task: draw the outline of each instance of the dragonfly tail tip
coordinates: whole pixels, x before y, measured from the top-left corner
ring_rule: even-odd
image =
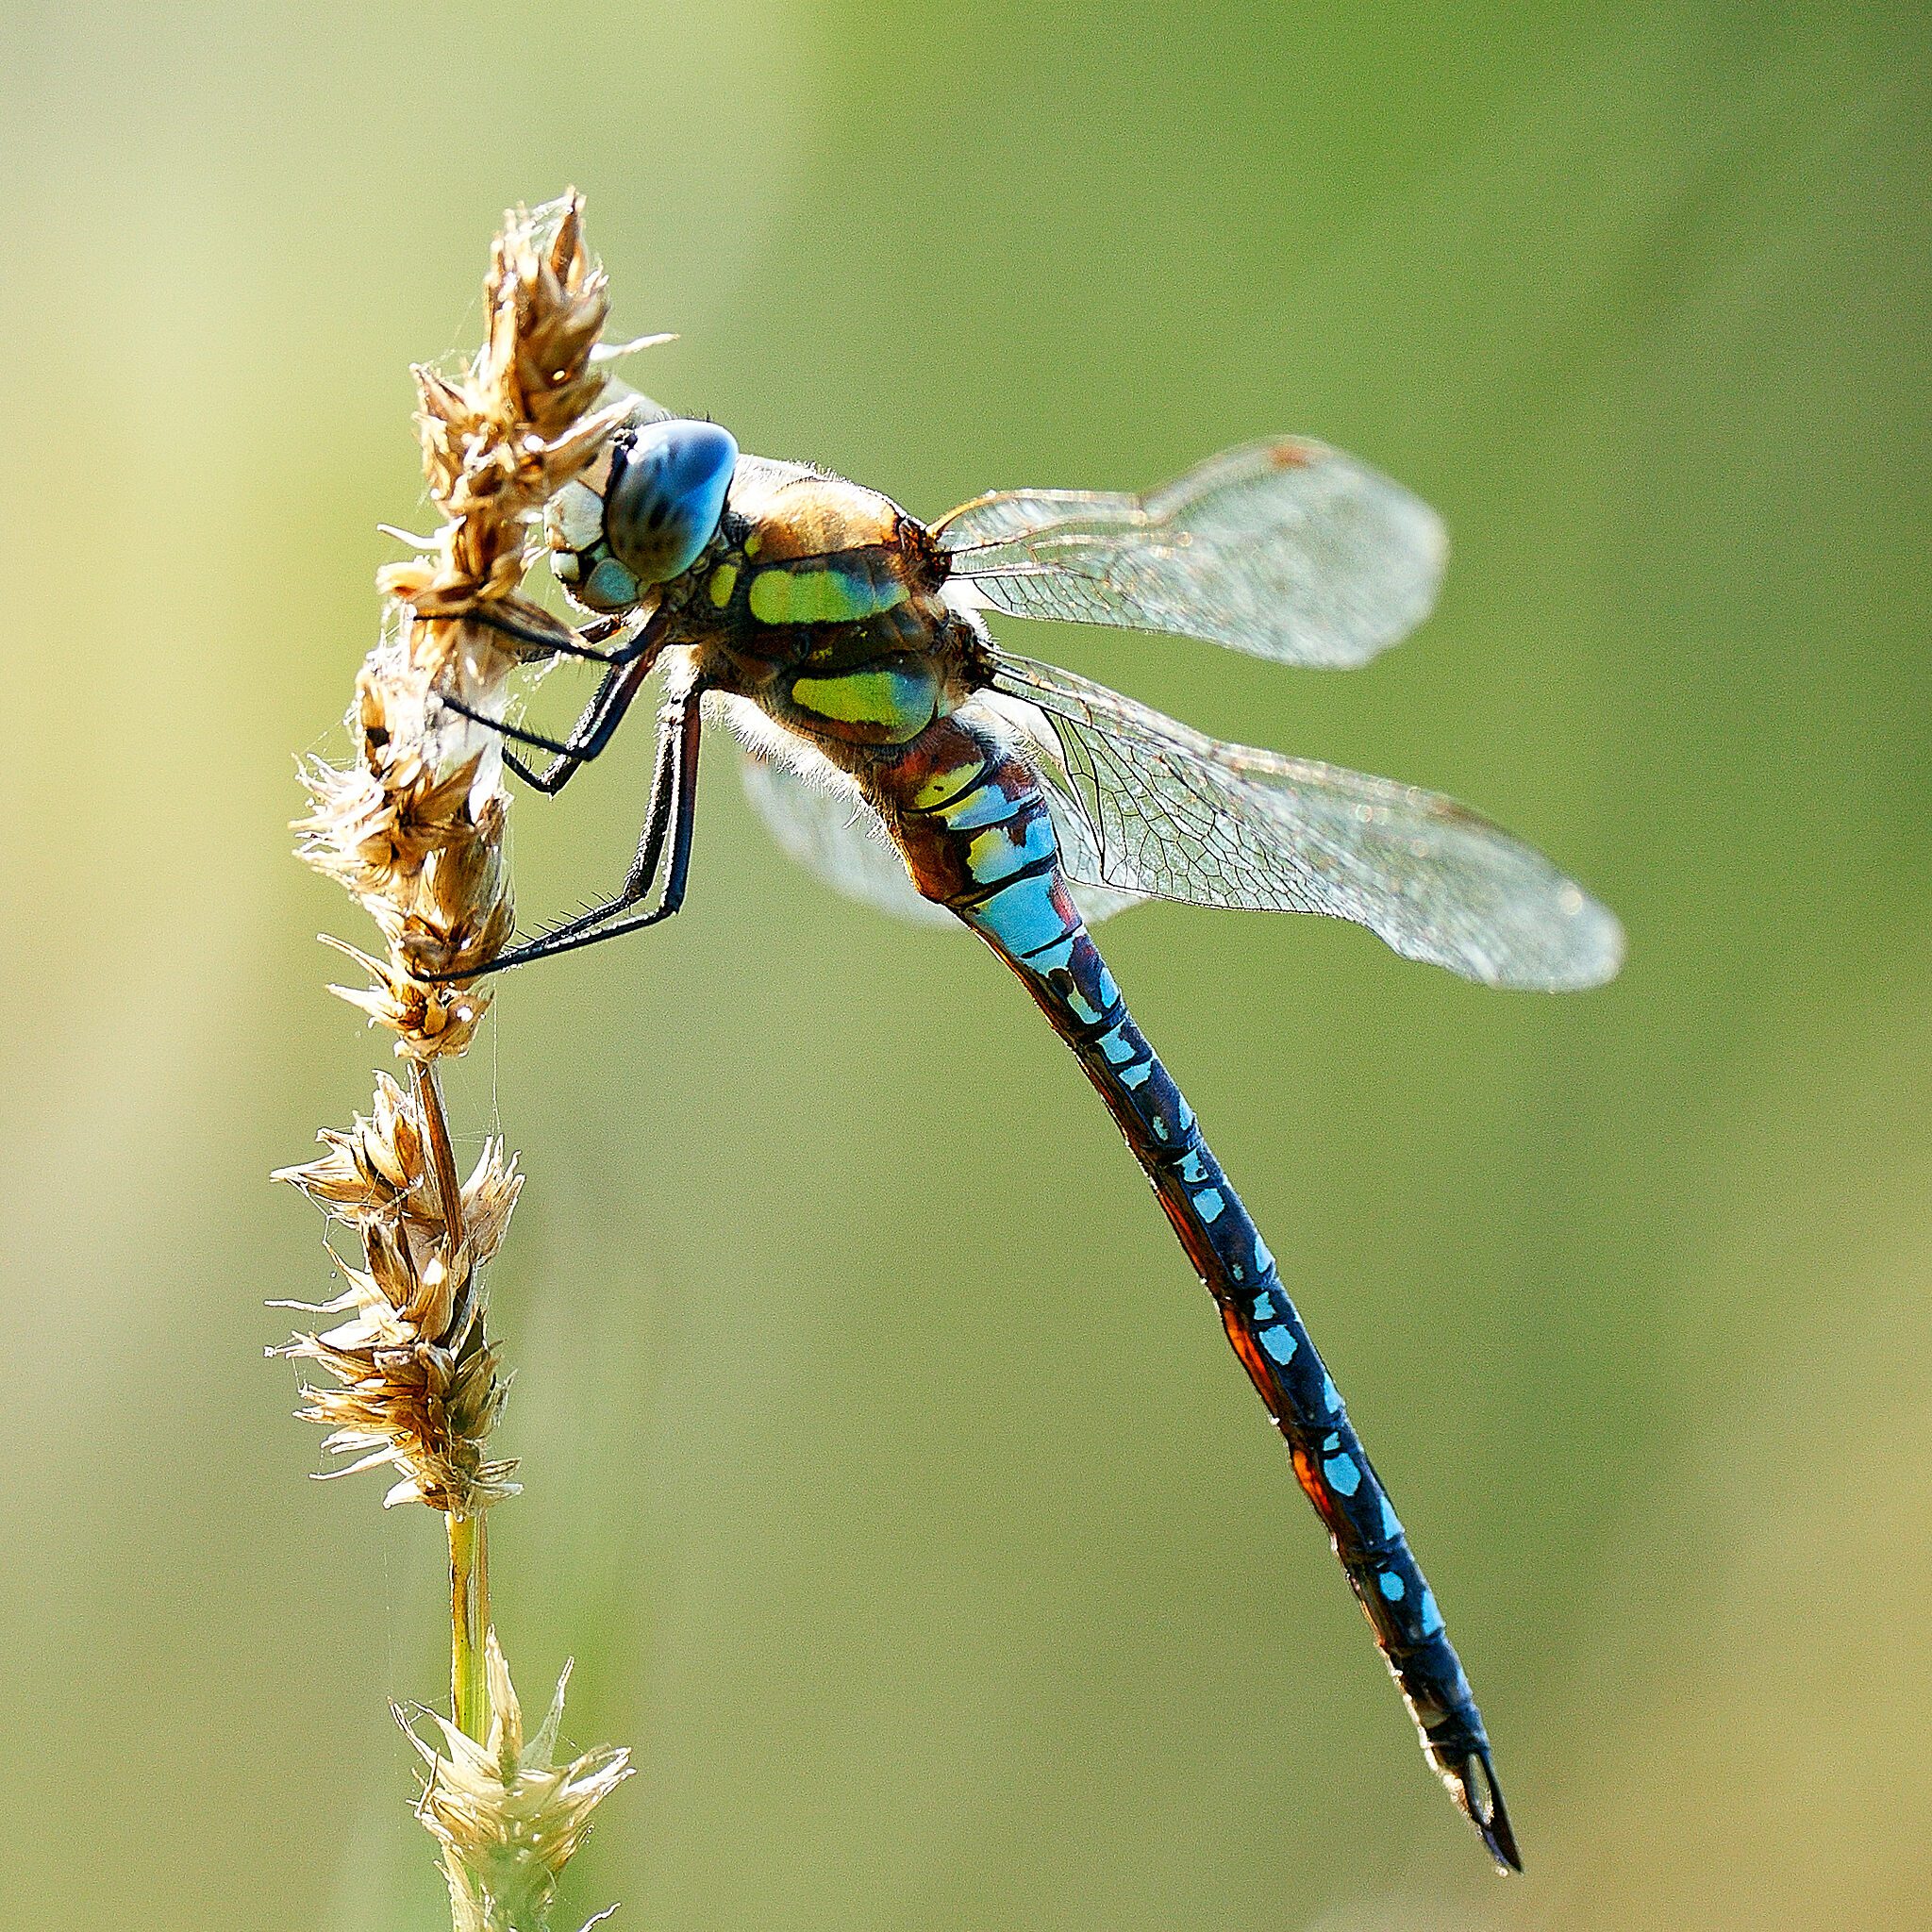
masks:
[[[1487,1748],[1472,1751],[1449,1771],[1446,1781],[1457,1802],[1482,1839],[1501,1874],[1521,1874],[1523,1865],[1513,1828]]]

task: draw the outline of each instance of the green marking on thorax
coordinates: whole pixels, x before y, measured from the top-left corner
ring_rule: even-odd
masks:
[[[877,580],[869,571],[863,575],[832,566],[799,570],[771,567],[755,575],[749,592],[749,608],[756,621],[772,625],[851,623],[876,615],[908,600],[907,585],[894,579]]]
[[[735,565],[727,563],[719,566],[714,570],[708,581],[708,597],[714,607],[722,609],[729,603],[738,580],[739,571]]]
[[[792,701],[802,708],[839,723],[876,726],[891,731],[902,741],[915,736],[934,718],[937,697],[930,675],[900,669],[877,669],[853,672],[834,676],[795,678],[791,687]]]

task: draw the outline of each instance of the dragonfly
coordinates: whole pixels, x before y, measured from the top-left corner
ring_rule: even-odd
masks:
[[[1624,941],[1615,916],[1535,851],[1457,803],[1418,788],[1211,738],[1104,687],[995,642],[988,614],[1137,629],[1307,667],[1358,667],[1417,625],[1431,608],[1446,560],[1442,524],[1419,498],[1361,462],[1313,441],[1279,438],[1228,450],[1145,495],[1044,489],[991,491],[925,525],[884,495],[811,465],[742,453],[728,429],[639,398],[597,463],[546,510],[553,572],[589,621],[573,629],[525,599],[473,611],[529,652],[599,659],[602,679],[568,738],[552,738],[443,700],[548,761],[504,756],[527,782],[553,795],[600,756],[649,679],[658,676],[657,748],[645,823],[623,886],[603,904],[495,957],[484,972],[524,965],[662,923],[684,904],[691,864],[702,720],[708,708],[732,725],[752,758],[752,797],[786,846],[834,885],[878,906],[964,924],[1013,971],[1091,1081],[1141,1165],[1291,1458],[1415,1724],[1425,1757],[1504,1872],[1522,1866],[1481,1715],[1432,1591],[1272,1253],[1101,956],[1091,930],[1100,918],[1144,900],[1324,914],[1363,925],[1399,953],[1491,986],[1568,991],[1602,984],[1618,971]]]

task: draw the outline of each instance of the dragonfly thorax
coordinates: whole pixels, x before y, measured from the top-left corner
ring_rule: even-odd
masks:
[[[957,621],[940,597],[945,566],[926,528],[881,493],[804,465],[743,456],[737,465],[723,529],[682,608],[680,631],[694,643],[710,685],[755,699],[774,721],[814,741],[838,761],[838,744],[860,747],[906,743],[956,703]]]
[[[554,573],[579,604],[618,616],[654,605],[668,626],[662,641],[688,649],[707,688],[754,699],[777,722],[824,745],[875,746],[907,742],[965,694],[959,673],[962,624],[940,598],[947,562],[929,531],[885,495],[807,465],[740,454],[730,434],[709,423],[658,416],[625,428],[591,470],[558,494],[548,516]]]

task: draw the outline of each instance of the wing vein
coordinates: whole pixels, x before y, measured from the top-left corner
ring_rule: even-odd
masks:
[[[998,653],[992,691],[1044,718],[1026,737],[1062,828],[1062,859],[1071,878],[1114,892],[1214,906],[1320,913],[1365,925],[1405,957],[1430,961],[1484,983],[1554,990],[1596,984],[1612,975],[1622,958],[1622,935],[1614,917],[1530,847],[1442,795],[1307,760],[1217,741],[1055,666]]]
[[[999,491],[963,506],[933,526],[958,577],[1007,614],[1107,625],[1193,637],[1282,662],[1340,667],[1361,664],[1419,625],[1434,602],[1447,551],[1440,519],[1413,494],[1363,464],[1317,443],[1277,439],[1224,452],[1163,488],[1141,496],[1047,491]]]

